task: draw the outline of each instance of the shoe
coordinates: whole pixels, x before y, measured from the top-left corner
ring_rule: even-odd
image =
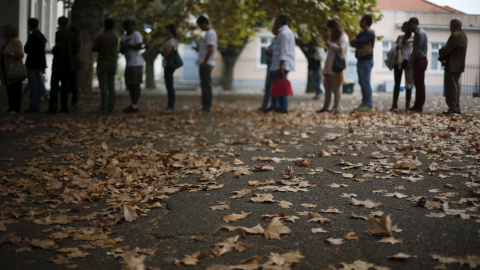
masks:
[[[255,111],[264,112],[268,109],[264,107],[260,107],[256,109],[257,110]]]
[[[321,109],[316,111],[316,113],[319,113],[328,112],[328,109],[324,108]]]
[[[397,107],[394,107],[392,106],[389,111],[392,112],[398,112],[398,111]]]
[[[315,100],[319,100],[320,99],[320,95],[316,95],[311,99]]]
[[[446,115],[453,114],[461,114],[461,112],[459,111],[446,110],[446,111],[441,112]]]
[[[365,105],[363,105],[359,106],[356,110],[355,108],[355,111],[362,112],[371,113],[369,112],[374,112],[373,108],[369,107]]]
[[[26,113],[32,113],[39,112],[41,111],[37,108],[30,108],[24,111]]]
[[[421,108],[413,107],[409,109],[409,112],[412,113],[422,113],[423,111],[423,109]]]
[[[271,107],[267,109],[262,112],[267,113],[273,110],[273,111],[277,111],[279,109],[272,107]]]
[[[164,115],[169,115],[174,114],[174,110],[172,108],[168,108],[166,109],[161,111],[160,113]]]
[[[138,113],[139,109],[138,108],[134,108],[130,106],[129,106],[124,109],[123,110],[124,113]]]
[[[338,108],[333,108],[330,112],[333,114],[339,114],[340,112]]]

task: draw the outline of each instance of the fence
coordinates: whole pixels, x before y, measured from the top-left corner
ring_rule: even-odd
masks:
[[[464,96],[480,96],[480,66],[478,65],[466,65],[464,73],[461,76],[460,82],[461,86],[461,95]]]

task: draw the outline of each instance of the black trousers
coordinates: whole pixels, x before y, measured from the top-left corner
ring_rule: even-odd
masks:
[[[61,104],[61,108],[60,110],[64,112],[68,112],[68,93],[71,88],[71,84],[73,84],[73,71],[65,71],[61,72],[52,72],[51,81],[51,87],[50,94],[49,107],[48,112],[58,112],[58,95],[60,91],[61,98],[60,102]],[[59,82],[61,85],[60,87]]]
[[[15,82],[17,83],[8,84],[6,85],[7,91],[9,108],[8,111],[13,111],[19,113],[20,113],[21,107],[22,84],[22,83],[23,82]]]

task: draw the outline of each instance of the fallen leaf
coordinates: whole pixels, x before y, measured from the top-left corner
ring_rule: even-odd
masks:
[[[333,238],[331,237],[325,240],[325,241],[333,245],[341,245],[345,243],[343,239],[341,238]]]
[[[392,237],[387,237],[385,238],[384,238],[378,241],[375,242],[380,243],[389,243],[393,245],[394,244],[402,244],[403,240],[401,239],[396,239]]]
[[[222,220],[225,222],[232,222],[240,220],[246,218],[251,213],[244,213],[243,210],[241,214],[235,214],[235,213],[230,215],[224,216]]]
[[[280,235],[283,234],[287,234],[291,233],[291,232],[290,228],[284,225],[283,224],[278,217],[274,217],[267,227],[264,233],[266,239],[274,239],[281,240]]]
[[[368,233],[374,236],[378,236],[382,237],[386,236],[390,236],[392,235],[390,214],[387,217],[383,216],[379,218],[372,217],[369,219],[370,225],[370,229],[369,227]]]

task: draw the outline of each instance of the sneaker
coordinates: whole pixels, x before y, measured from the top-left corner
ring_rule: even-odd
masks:
[[[138,108],[134,108],[130,106],[129,106],[124,109],[123,110],[124,113],[138,113],[139,109]]]
[[[374,112],[373,108],[363,105],[359,106],[356,110],[355,108],[355,111],[362,112],[371,113],[369,112]]]
[[[174,110],[172,108],[168,108],[166,109],[161,111],[160,113],[164,115],[169,115],[174,114]]]
[[[316,95],[311,99],[315,100],[319,100],[320,99],[320,95]]]
[[[340,112],[338,108],[333,108],[330,112],[334,114],[339,114]]]
[[[441,112],[446,115],[455,114],[461,114],[461,112],[459,111],[446,110],[446,111]]]

